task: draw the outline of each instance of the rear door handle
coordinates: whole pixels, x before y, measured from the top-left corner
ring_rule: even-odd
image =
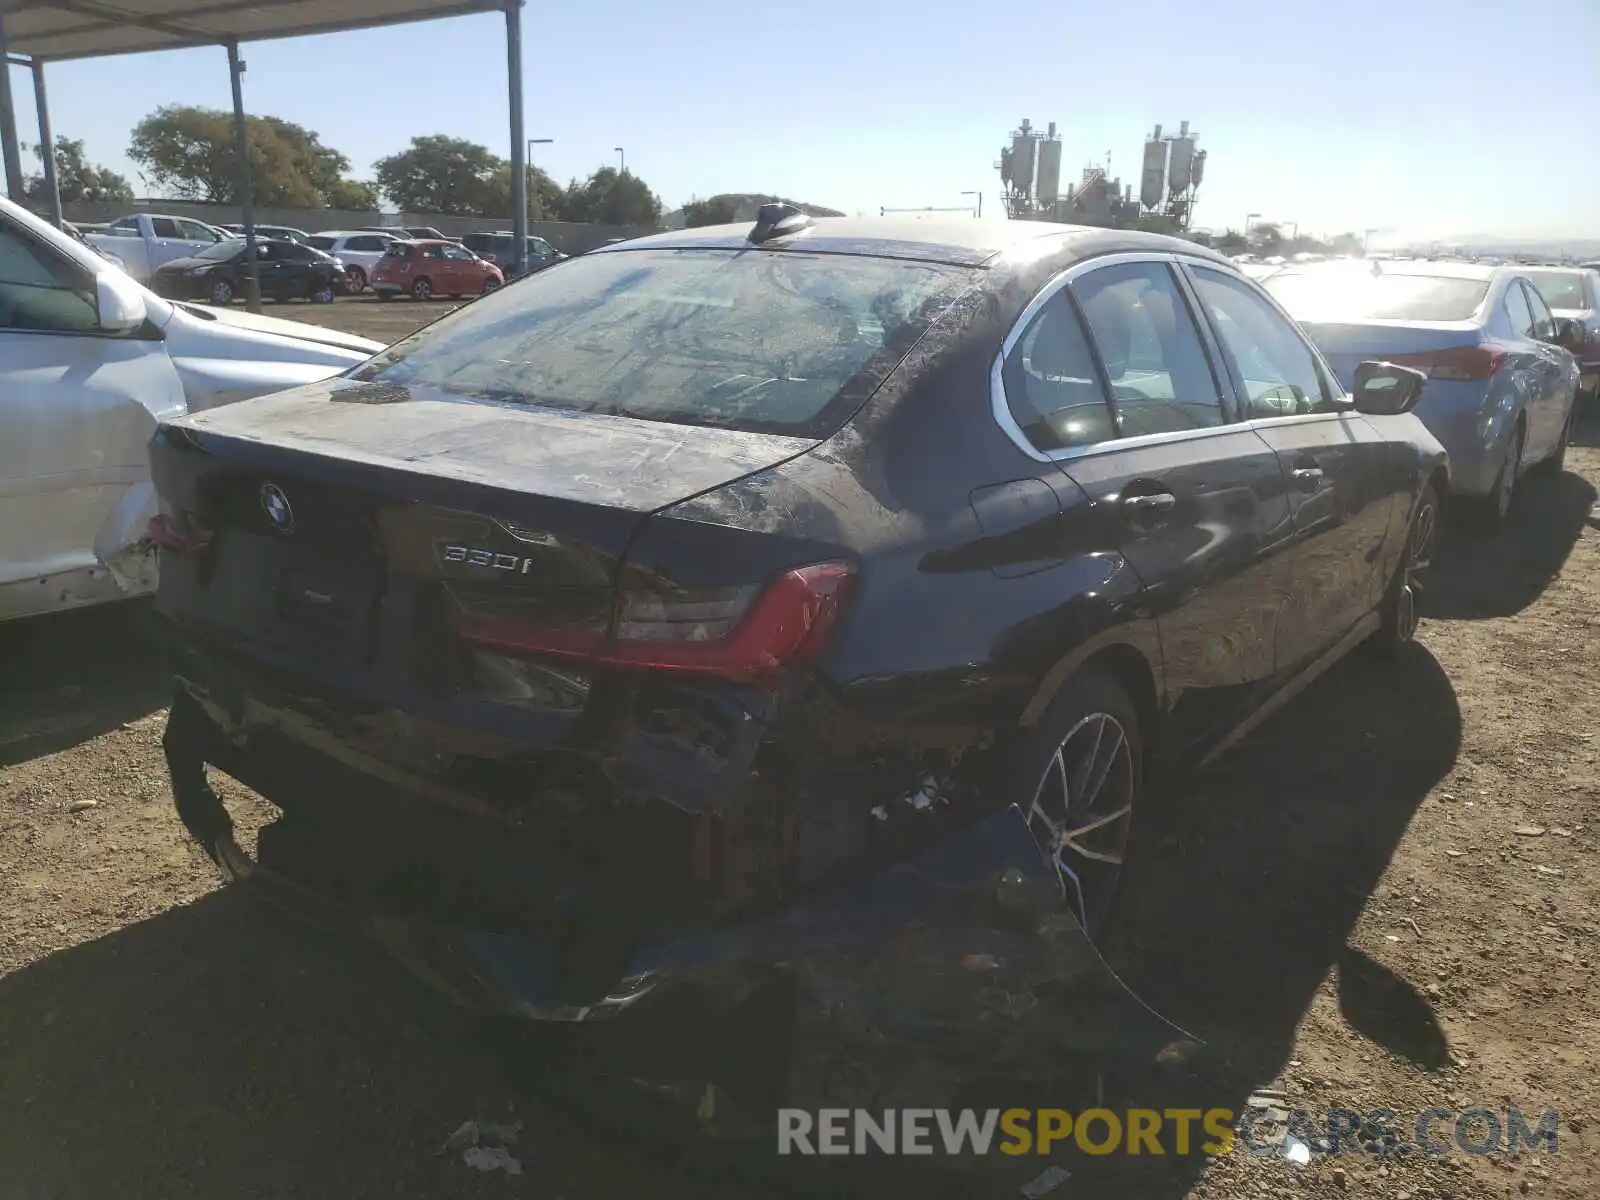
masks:
[[[1291,477],[1298,490],[1305,492],[1314,492],[1320,487],[1324,478],[1324,471],[1318,467],[1295,468],[1291,473]]]
[[[1177,505],[1177,498],[1173,493],[1163,493],[1139,494],[1125,497],[1122,501],[1123,509],[1135,523],[1145,526],[1157,524]]]

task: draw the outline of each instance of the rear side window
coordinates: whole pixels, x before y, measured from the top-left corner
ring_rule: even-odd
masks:
[[[314,236],[308,239],[308,244],[314,248],[327,252],[331,252],[335,243],[335,239],[326,237]]]
[[[384,252],[383,257],[391,259],[405,259],[409,257],[412,248],[409,244],[399,243],[391,243]]]
[[[160,238],[180,238],[180,231],[178,222],[170,218],[152,218],[151,225],[153,236]]]
[[[1102,442],[1116,437],[1110,404],[1102,386],[1082,320],[1067,289],[1060,290],[1042,307],[1012,350],[1004,366],[1005,393],[1011,417],[1034,448],[1046,452]]]
[[[1225,421],[1219,393],[1190,310],[1169,267],[1162,262],[1111,265],[1088,273],[1070,285],[1081,308],[1110,385],[1118,436],[1128,437],[1215,426]]]
[[[347,246],[351,250],[359,252],[381,252],[396,244],[382,237],[364,236],[348,239]]]
[[[541,273],[465,307],[388,350],[355,376],[487,403],[528,405],[811,438],[829,436],[864,401],[975,273],[969,267],[844,255],[695,248],[602,253],[575,258],[560,271]]]
[[[1328,398],[1325,380],[1311,350],[1291,326],[1250,284],[1207,267],[1190,267],[1199,299],[1212,321],[1230,369],[1243,394],[1247,419],[1311,414],[1321,410]]]
[[[1506,289],[1503,301],[1503,308],[1513,332],[1520,336],[1530,337],[1534,336],[1532,311],[1520,286],[1515,280]]]

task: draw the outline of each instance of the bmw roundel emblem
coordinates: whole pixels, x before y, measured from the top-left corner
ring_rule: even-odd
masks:
[[[295,521],[293,510],[284,492],[278,485],[271,482],[263,484],[260,493],[260,500],[263,509],[274,528],[281,533],[287,534],[293,530]]]

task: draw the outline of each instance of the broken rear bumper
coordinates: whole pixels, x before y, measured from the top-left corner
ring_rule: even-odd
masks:
[[[580,1023],[629,1013],[618,1025],[646,1022],[687,994],[717,1031],[748,1027],[752,1007],[770,1014],[775,985],[782,983],[781,1032],[752,1033],[745,1048],[718,1033],[726,1073],[747,1074],[753,1061],[768,1063],[767,1083],[743,1089],[769,1103],[935,1104],[972,1078],[1037,1078],[1085,1056],[1148,1059],[1189,1036],[1140,1002],[1108,968],[1063,902],[1062,888],[1017,808],[1002,809],[868,876],[818,889],[776,910],[735,920],[645,922],[630,901],[612,905],[582,878],[589,865],[565,873],[529,859],[520,873],[516,838],[423,798],[414,806],[395,781],[373,778],[301,745],[235,741],[195,695],[180,689],[170,713],[165,745],[178,813],[227,874],[319,924],[366,937],[455,1001],[481,1013]],[[518,877],[526,921],[482,920],[460,890],[397,898],[392,890],[349,885],[377,859],[404,870],[424,856],[446,862],[457,877]],[[261,832],[258,862],[237,850],[228,813],[204,780],[209,763],[271,798],[294,790],[338,803],[349,822],[295,828],[293,815]],[[296,847],[324,856],[320,864],[296,857]],[[677,1065],[671,1078],[693,1078],[694,1066]],[[420,822],[404,837],[389,826]]]

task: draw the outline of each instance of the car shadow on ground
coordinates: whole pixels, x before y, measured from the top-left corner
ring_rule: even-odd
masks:
[[[528,1127],[515,1149],[543,1194],[569,1197],[812,1194],[884,1196],[910,1180],[919,1196],[1010,1195],[1048,1161],[991,1160],[950,1173],[903,1161],[778,1160],[771,1141],[732,1149],[688,1145],[681,1128],[639,1109],[587,1110],[570,1095],[554,1095],[500,1057],[502,1046],[389,966],[265,912],[235,888],[53,956],[0,981],[0,1162],[7,1163],[8,1196],[400,1195],[483,1196],[507,1181],[476,1174],[438,1146],[465,1118],[522,1119]],[[1139,846],[1141,885],[1124,898],[1128,936],[1112,953],[1119,970],[1145,1000],[1205,1043],[1183,1064],[1119,1070],[1103,1083],[1108,1107],[1243,1109],[1253,1088],[1281,1070],[1308,1004],[1331,971],[1339,978],[1341,1008],[1353,1030],[1430,1069],[1440,1064],[1446,1043],[1418,989],[1346,948],[1350,932],[1419,802],[1456,759],[1461,721],[1451,686],[1432,656],[1415,645],[1390,664],[1360,654],[1347,660],[1208,772],[1173,791],[1165,832]],[[1206,1160],[1172,1154],[1068,1158],[1075,1195],[1106,1192],[1177,1199],[1194,1183]],[[996,1105],[1085,1108],[1085,1095],[984,1081]]]
[[[394,968],[353,958],[346,948],[275,915],[238,889],[228,889],[43,960],[0,981],[0,1163],[5,1163],[2,1194],[22,1200],[112,1195],[157,1200],[235,1196],[423,1196],[445,1198],[502,1195],[519,1181],[478,1174],[440,1147],[465,1119],[525,1122],[515,1151],[540,1196],[673,1195],[612,1160],[557,1112],[533,1106],[506,1087],[462,1017],[436,1004]]]
[[[99,607],[47,617],[0,623],[0,663],[4,663],[5,688],[0,689],[0,768],[66,749],[162,708],[170,686],[159,655],[143,632],[149,615],[147,605],[135,603]]]
[[[1490,535],[1464,527],[1448,527],[1423,595],[1422,616],[1439,619],[1484,619],[1510,616],[1530,606],[1559,575],[1591,516],[1598,495],[1593,485],[1577,474],[1566,472],[1558,475],[1530,474],[1520,484],[1513,510],[1503,529]]]

